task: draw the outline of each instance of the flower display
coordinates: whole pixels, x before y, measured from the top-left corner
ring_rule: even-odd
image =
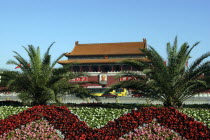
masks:
[[[128,134],[127,134],[119,139],[120,140],[156,140],[156,139],[160,140],[167,139],[165,138],[172,140],[184,140],[184,138],[183,138],[176,133],[171,130],[167,128],[165,128],[159,125],[157,122],[153,121],[153,122],[145,126],[139,128]]]
[[[47,140],[52,139],[60,140],[64,139],[62,135],[59,135],[53,127],[53,126],[49,124],[46,120],[41,120],[43,119],[27,124],[26,126],[22,125],[21,128],[13,130],[8,133],[4,133],[4,135],[0,135],[0,139],[2,140],[6,140],[11,139],[11,140],[28,139],[32,140],[35,139]]]
[[[6,106],[0,106],[0,119],[4,119],[11,115],[12,115],[22,112],[22,111],[27,109],[30,108],[26,106],[20,107]]]
[[[0,121],[0,135],[4,135],[15,129],[19,128],[23,125],[39,120],[43,118],[49,122],[54,128],[58,130],[64,135],[65,139],[85,140],[96,139],[111,140],[118,139],[125,135],[135,131],[141,126],[149,124],[155,119],[158,124],[164,128],[172,130],[177,133],[183,138],[191,140],[201,139],[210,140],[210,129],[201,122],[197,122],[193,118],[186,115],[173,108],[164,108],[146,107],[137,109],[133,109],[129,112],[123,115],[116,119],[109,121],[107,124],[100,128],[92,128],[88,126],[86,122],[80,120],[77,115],[73,114],[68,108],[63,106],[59,107],[52,105],[44,105],[42,106],[35,106],[24,111],[18,114],[12,115],[7,118]]]
[[[97,107],[99,108],[82,107],[70,107],[71,112],[75,114],[81,120],[86,122],[88,126],[92,127],[93,128],[99,128],[105,125],[111,120],[113,120],[120,117],[120,116],[129,112],[131,110],[129,109],[121,109],[105,108]]]
[[[195,119],[197,120],[195,121],[199,121],[205,123],[210,129],[210,110],[208,109],[194,109],[187,108],[179,110],[183,113],[188,115],[189,116],[194,118]]]

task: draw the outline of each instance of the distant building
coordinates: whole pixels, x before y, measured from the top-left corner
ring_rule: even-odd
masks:
[[[127,80],[131,77],[122,77],[118,79],[117,80],[115,76],[120,72],[125,71],[139,71],[142,69],[137,69],[131,66],[120,63],[119,62],[125,59],[131,59],[142,60],[146,62],[148,62],[148,60],[140,49],[146,49],[147,47],[146,39],[142,39],[144,40],[141,42],[134,42],[112,43],[105,43],[85,44],[81,44],[80,45],[78,41],[75,42],[75,46],[71,53],[66,53],[65,56],[69,59],[67,60],[58,61],[59,64],[64,65],[69,64],[73,64],[71,68],[71,71],[76,72],[86,72],[91,76],[89,77],[84,77],[73,79],[71,80],[75,82],[86,81],[88,81],[99,82],[92,84],[89,83],[87,84],[82,85],[87,88],[97,88],[108,87],[113,84],[120,81],[125,80]]]

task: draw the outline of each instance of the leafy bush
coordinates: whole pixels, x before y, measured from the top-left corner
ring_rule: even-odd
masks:
[[[0,106],[23,106],[23,103],[18,101],[8,100],[6,101],[0,101]]]
[[[129,109],[137,108],[146,107],[163,107],[163,105],[159,105],[145,104],[133,104],[117,103],[84,103],[80,104],[72,103],[69,103],[65,104],[65,106],[70,107],[94,107],[109,108],[124,109],[124,108]]]

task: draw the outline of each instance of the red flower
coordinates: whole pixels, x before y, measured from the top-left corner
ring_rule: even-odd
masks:
[[[125,114],[117,119],[113,121],[108,122],[105,126],[99,129],[93,129],[87,126],[85,122],[79,120],[77,116],[71,113],[72,112],[65,107],[49,106],[35,106],[16,115],[13,115],[4,120],[0,120],[0,135],[16,128],[18,128],[23,125],[35,120],[40,119],[43,117],[49,121],[54,127],[54,128],[58,129],[65,135],[65,139],[81,139],[79,140],[88,139],[103,139],[108,140],[113,139],[117,139],[123,135],[132,131],[139,126],[145,123],[149,123],[156,118],[159,123],[164,126],[174,130],[185,138],[194,140],[202,138],[207,140],[210,139],[209,135],[210,133],[210,129],[203,125],[203,123],[193,121],[194,119],[187,116],[179,112],[173,108],[153,108],[155,107],[147,108],[143,108],[136,110],[132,110],[132,112]]]

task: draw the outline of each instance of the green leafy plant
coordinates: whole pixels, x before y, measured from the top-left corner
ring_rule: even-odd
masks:
[[[86,92],[83,88],[74,83],[70,83],[69,80],[82,75],[84,75],[80,73],[74,74],[69,71],[69,65],[62,68],[54,68],[58,60],[60,60],[63,56],[58,57],[55,61],[51,62],[51,56],[49,53],[50,49],[54,43],[52,43],[48,48],[43,57],[41,57],[40,48],[38,47],[36,48],[30,44],[28,47],[29,48],[23,47],[28,55],[29,59],[23,58],[18,52],[14,51],[15,55],[14,57],[17,61],[10,60],[6,63],[19,66],[15,68],[20,68],[20,71],[13,71],[5,70],[0,74],[2,77],[2,81],[6,82],[6,83],[10,90],[20,93],[19,97],[23,102],[27,104],[32,103],[32,105],[37,105],[46,104],[50,101],[54,101],[58,103],[59,101],[58,99],[60,95],[73,93],[73,92],[82,90],[82,92]]]
[[[151,46],[147,49],[141,50],[145,55],[150,62],[145,62],[141,60],[126,60],[122,61],[122,62],[133,66],[140,70],[143,69],[143,73],[146,76],[142,76],[142,73],[136,72],[121,73],[120,76],[126,76],[135,77],[128,81],[124,81],[114,84],[109,90],[121,88],[126,88],[135,89],[138,94],[163,102],[164,106],[182,107],[184,101],[189,98],[197,94],[197,91],[204,90],[207,86],[206,81],[208,77],[199,77],[204,74],[204,75],[210,71],[210,61],[205,61],[206,58],[210,56],[210,51],[204,54],[198,58],[188,67],[186,65],[188,62],[189,57],[190,59],[190,54],[194,47],[198,45],[198,42],[191,47],[185,42],[178,50],[177,39],[176,37],[173,45],[167,42],[167,65],[160,54]]]

